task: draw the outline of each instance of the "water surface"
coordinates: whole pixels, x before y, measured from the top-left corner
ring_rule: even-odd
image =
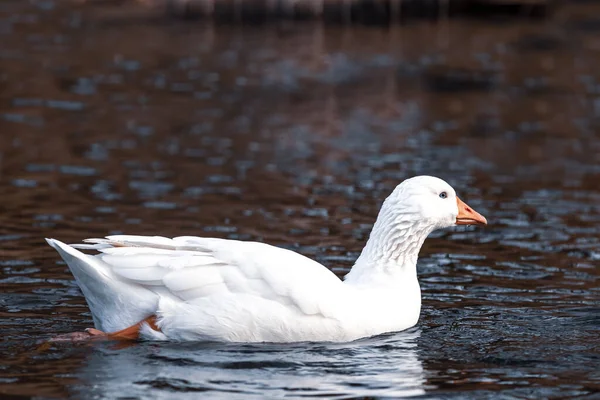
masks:
[[[457,20],[413,23],[392,29],[287,24],[259,27],[242,27],[170,20],[135,7],[119,8],[111,4],[68,6],[62,1],[12,1],[0,4],[0,194],[0,311],[2,327],[0,393],[25,396],[91,398],[175,398],[322,397],[539,398],[592,397],[600,395],[600,185],[600,25],[598,5],[584,3],[565,8],[544,22]],[[81,330],[93,324],[84,300],[66,267],[42,238],[51,236],[68,242],[115,233],[208,236],[269,242],[313,257],[341,276],[349,270],[366,240],[381,203],[399,181],[416,174],[433,174],[450,181],[462,198],[490,220],[486,228],[459,228],[435,233],[423,246],[418,267],[424,299],[420,324],[411,330],[343,344],[245,345],[143,343],[125,347],[108,344],[40,346],[40,341],[59,333]]]

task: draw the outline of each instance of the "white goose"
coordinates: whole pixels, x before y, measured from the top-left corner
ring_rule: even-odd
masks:
[[[295,252],[262,243],[186,236],[173,238],[121,235],[109,236],[104,239],[87,239],[85,244],[71,246],[54,239],[47,239],[69,266],[88,303],[97,329],[87,329],[88,335],[116,339],[174,340],[178,341],[201,340],[244,342],[348,341],[383,333],[407,329],[417,324],[421,306],[421,296],[416,270],[417,256],[424,240],[434,230],[455,225],[487,224],[486,219],[459,199],[450,185],[437,177],[419,176],[403,181],[384,202],[366,246],[343,282],[324,266]],[[99,255],[86,255],[76,248],[99,250]]]

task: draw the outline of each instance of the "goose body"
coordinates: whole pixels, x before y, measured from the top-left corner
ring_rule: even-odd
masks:
[[[295,252],[262,243],[187,236],[172,238],[153,236],[114,235],[101,239],[86,239],[86,244],[68,245],[54,239],[46,239],[68,265],[84,295],[92,313],[96,329],[105,332],[128,332],[129,337],[153,340],[207,340],[233,342],[349,341],[382,333],[403,330],[416,325],[420,314],[421,296],[416,270],[418,252],[427,235],[435,229],[458,224],[485,224],[485,219],[462,202],[447,183],[438,178],[423,176],[406,180],[385,200],[367,244],[349,274],[342,281],[321,264]],[[85,254],[79,250],[96,250],[96,255]]]

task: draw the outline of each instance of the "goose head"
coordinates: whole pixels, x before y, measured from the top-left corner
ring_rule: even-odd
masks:
[[[450,227],[456,225],[487,225],[487,219],[471,208],[457,196],[455,190],[444,180],[430,176],[417,176],[406,180],[397,186],[390,196],[385,201],[381,211],[386,211],[405,221],[409,221],[424,228],[429,231]]]
[[[433,176],[418,176],[406,180],[399,184],[386,199],[382,206],[367,242],[351,271],[345,277],[346,282],[363,284],[368,282],[395,281],[389,277],[398,277],[403,281],[409,276],[408,282],[416,279],[416,264],[419,251],[425,239],[432,231],[457,225],[486,225],[488,220],[457,197],[455,190],[446,182]]]

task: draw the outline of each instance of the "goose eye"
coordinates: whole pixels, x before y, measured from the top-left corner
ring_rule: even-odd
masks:
[[[447,198],[447,193],[445,192],[443,192],[439,194],[439,197],[443,199]]]

